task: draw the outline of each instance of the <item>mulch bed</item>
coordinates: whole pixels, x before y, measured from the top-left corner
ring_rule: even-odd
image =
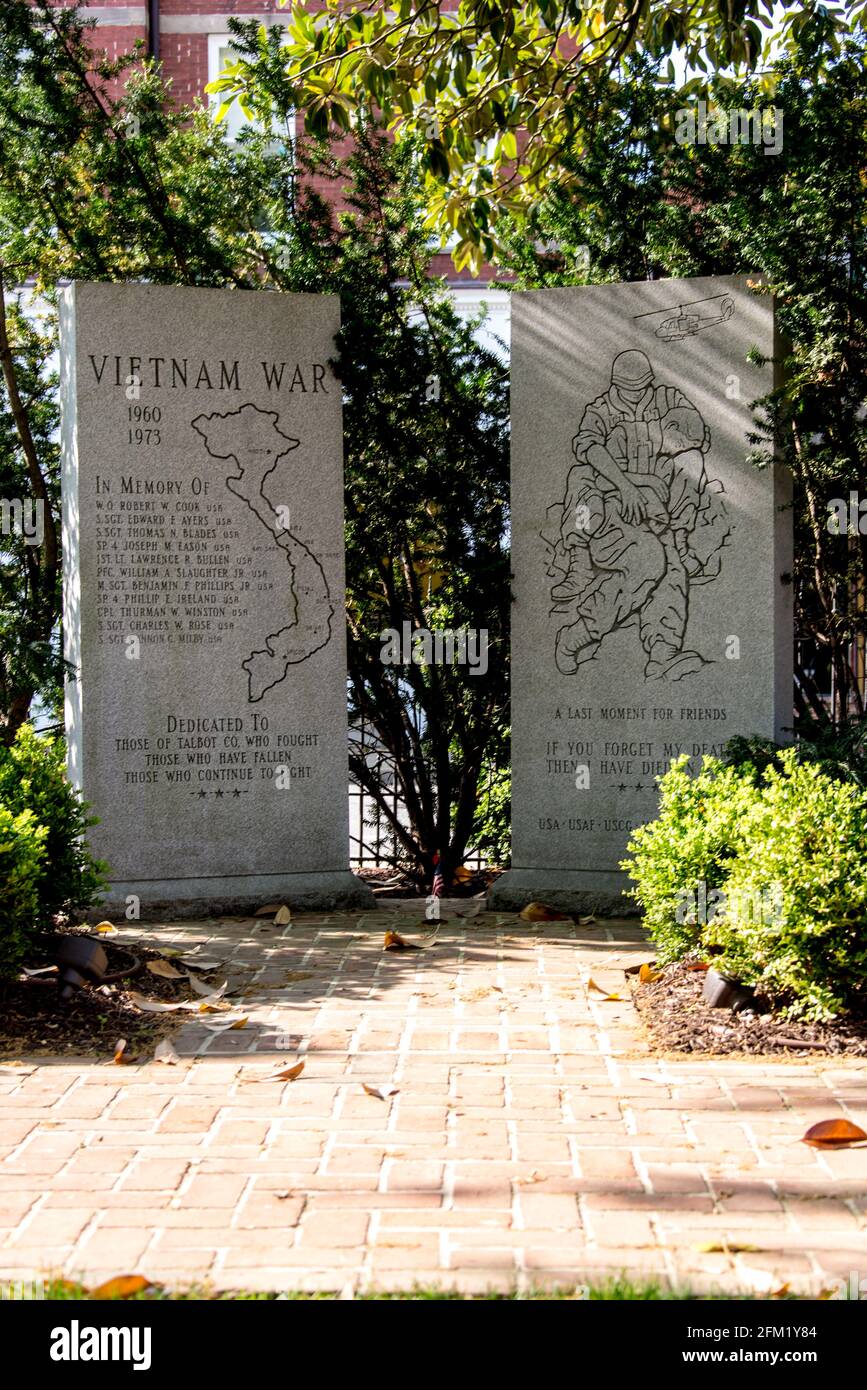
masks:
[[[126,1039],[125,1061],[152,1055],[156,1042],[176,1028],[185,1015],[176,1013],[150,1014],[139,1012],[130,1000],[130,990],[137,991],[149,998],[169,1002],[189,997],[188,980],[164,980],[147,970],[147,961],[161,958],[160,950],[133,942],[121,945],[100,937],[108,958],[108,973],[125,972],[120,979],[98,986],[86,985],[76,991],[67,1005],[58,1002],[57,974],[50,974],[0,983],[0,1058],[74,1055],[91,1057],[112,1058],[118,1038]],[[51,940],[45,941],[43,954],[34,953],[24,962],[30,969],[52,964]]]
[[[668,1052],[712,1054],[758,1054],[783,1057],[789,1054],[801,1057],[831,1055],[867,1056],[867,1019],[848,1019],[826,1024],[789,1021],[772,1012],[761,1014],[734,1013],[728,1008],[711,1008],[701,999],[705,973],[689,968],[689,962],[683,961],[663,968],[660,978],[650,983],[640,984],[634,981],[634,1002],[656,1048]]]

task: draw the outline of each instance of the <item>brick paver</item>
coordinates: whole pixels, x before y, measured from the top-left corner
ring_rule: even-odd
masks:
[[[415,909],[389,907],[373,915],[298,916],[287,930],[236,919],[143,929],[163,945],[201,946],[201,956],[221,959],[231,998],[248,1020],[245,1028],[217,1034],[204,1026],[221,1015],[188,1018],[174,1037],[180,1064],[48,1061],[0,1068],[0,1278],[32,1278],[51,1271],[93,1282],[133,1270],[172,1285],[194,1281],[220,1288],[352,1290],[434,1284],[470,1291],[551,1286],[625,1272],[705,1289],[770,1291],[781,1283],[812,1294],[867,1267],[867,1150],[817,1151],[797,1142],[817,1119],[845,1116],[867,1128],[867,1065],[823,1057],[802,1060],[662,1059],[649,1052],[625,984],[624,966],[651,956],[636,924],[625,922],[527,924],[508,913],[446,919],[432,937]],[[382,952],[386,925],[427,944],[422,951]],[[298,1058],[306,1067],[295,1083],[259,1080]],[[386,1101],[365,1093],[362,1083],[399,1088]],[[590,979],[623,998],[610,1001],[588,986]]]

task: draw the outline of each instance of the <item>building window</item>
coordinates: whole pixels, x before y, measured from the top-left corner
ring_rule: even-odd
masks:
[[[208,83],[214,81],[227,64],[238,56],[232,45],[230,33],[208,35]],[[237,100],[231,106],[222,123],[228,141],[236,141],[242,131],[259,123],[245,116]],[[285,126],[281,126],[275,121],[273,128],[275,139],[285,139],[287,134]],[[209,98],[212,111],[215,115],[221,103],[220,94],[212,94]],[[289,121],[288,138],[294,141],[295,135],[295,119],[293,114]]]

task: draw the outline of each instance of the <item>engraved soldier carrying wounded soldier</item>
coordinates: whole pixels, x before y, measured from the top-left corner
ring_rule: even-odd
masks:
[[[676,388],[656,383],[648,357],[639,350],[626,350],[614,358],[609,389],[586,407],[571,448],[576,461],[568,473],[565,500],[548,509],[548,525],[542,536],[548,547],[548,575],[557,581],[551,588],[552,612],[572,617],[557,630],[556,663],[561,673],[572,674],[596,655],[606,635],[635,624],[646,656],[645,673],[648,678],[680,679],[703,668],[707,659],[684,646],[691,586],[710,582],[721,573],[721,551],[730,532],[721,483],[708,478],[704,462],[711,435],[698,409]]]

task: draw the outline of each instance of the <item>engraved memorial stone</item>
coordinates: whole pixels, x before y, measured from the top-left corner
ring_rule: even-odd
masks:
[[[655,815],[655,780],[678,754],[717,753],[735,733],[785,737],[792,720],[792,593],[781,577],[792,568],[787,486],[776,470],[760,470],[748,461],[751,403],[773,388],[773,365],[752,365],[750,349],[769,360],[775,352],[772,302],[750,292],[745,279],[734,277],[538,291],[512,297],[512,538],[515,601],[512,634],[512,763],[513,867],[492,889],[494,904],[514,907],[535,898],[566,907],[624,910],[626,880],[619,867],[631,829]]]
[[[300,906],[367,905],[370,892],[348,869],[346,669],[344,624],[342,424],[340,388],[329,366],[340,307],[335,297],[79,283],[64,291],[62,310],[63,492],[66,656],[77,675],[67,686],[66,713],[70,774],[101,820],[90,834],[94,851],[108,863],[109,891],[104,907],[128,912],[241,910],[272,898]]]

